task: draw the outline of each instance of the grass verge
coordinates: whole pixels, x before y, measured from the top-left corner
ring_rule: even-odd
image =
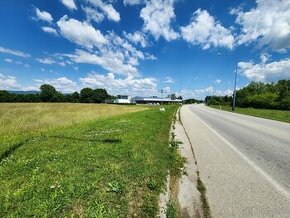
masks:
[[[290,111],[277,110],[263,109],[245,108],[236,108],[236,111],[234,112],[238,113],[253,116],[258,117],[275,120],[285,122],[290,123]],[[229,106],[227,106],[211,105],[209,106],[216,109],[220,109],[226,111],[231,111],[232,108]]]
[[[0,165],[0,217],[24,217],[28,216],[45,217],[151,217],[157,216],[158,208],[158,197],[164,186],[168,170],[178,173],[180,158],[168,145],[169,131],[173,115],[178,107],[174,106],[166,106],[166,112],[161,112],[155,107],[144,111],[112,117],[95,121],[84,122],[58,130],[51,130],[30,139],[4,159]]]

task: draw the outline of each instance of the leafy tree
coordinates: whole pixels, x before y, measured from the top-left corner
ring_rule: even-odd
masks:
[[[85,103],[94,103],[94,90],[90,88],[83,88],[80,92],[80,102]]]
[[[51,102],[56,101],[56,97],[58,94],[58,93],[54,87],[48,84],[44,84],[40,86],[41,94],[40,92],[40,97],[41,101],[46,102]]]
[[[11,94],[7,91],[3,90],[0,90],[0,102],[12,102],[13,101],[12,94]]]

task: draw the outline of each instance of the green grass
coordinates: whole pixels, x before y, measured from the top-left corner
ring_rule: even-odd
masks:
[[[290,123],[290,111],[278,110],[263,109],[245,108],[236,108],[236,111],[234,112],[238,113],[253,116],[269,119],[286,122]],[[210,107],[227,111],[231,111],[232,108],[228,106],[211,105]]]
[[[140,106],[126,106],[116,105],[94,104],[82,104],[60,103],[0,103],[0,156],[7,148],[11,147],[20,142],[25,138],[30,137],[38,133],[64,127],[91,120],[99,119],[121,114],[143,110],[147,108]]]
[[[177,153],[168,146],[169,131],[173,116],[178,106],[166,106],[166,112],[160,112],[156,106],[144,111],[121,115],[98,120],[88,121],[65,127],[60,130],[50,130],[29,138],[19,147],[2,160],[0,164],[0,217],[26,217],[30,216],[45,217],[155,217],[158,211],[158,197],[165,184],[168,169],[177,172],[182,163]]]

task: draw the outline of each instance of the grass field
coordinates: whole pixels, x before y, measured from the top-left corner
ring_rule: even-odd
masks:
[[[53,129],[65,127],[73,124],[112,116],[125,113],[139,111],[147,108],[140,106],[131,107],[133,106],[107,105],[85,104],[55,103],[0,103],[0,155],[9,145],[32,135],[35,134]]]
[[[182,164],[182,160],[175,150],[168,147],[169,131],[173,116],[178,106],[167,106],[165,112],[160,112],[156,106],[143,111],[109,117],[104,119],[85,121],[57,129],[52,128],[38,135],[30,137],[20,146],[0,162],[0,217],[26,217],[30,216],[45,217],[155,217],[158,210],[158,197],[166,179],[167,171],[170,169],[177,174]],[[141,109],[133,106],[129,111]],[[109,105],[106,111],[113,114]]]
[[[245,108],[236,108],[236,110],[235,112],[237,113],[254,116],[264,118],[280,121],[286,122],[290,123],[290,111],[275,110],[263,109]],[[221,107],[218,105],[211,105],[210,107],[227,111],[231,111],[232,109],[231,107],[227,106],[221,106]]]

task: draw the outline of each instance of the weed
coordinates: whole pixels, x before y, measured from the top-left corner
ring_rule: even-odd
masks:
[[[167,218],[176,218],[178,217],[177,212],[177,210],[175,204],[171,201],[170,200],[167,204],[166,217]]]
[[[123,186],[120,182],[114,181],[110,182],[107,184],[107,192],[113,192],[119,194],[123,192],[124,191],[124,187]]]

